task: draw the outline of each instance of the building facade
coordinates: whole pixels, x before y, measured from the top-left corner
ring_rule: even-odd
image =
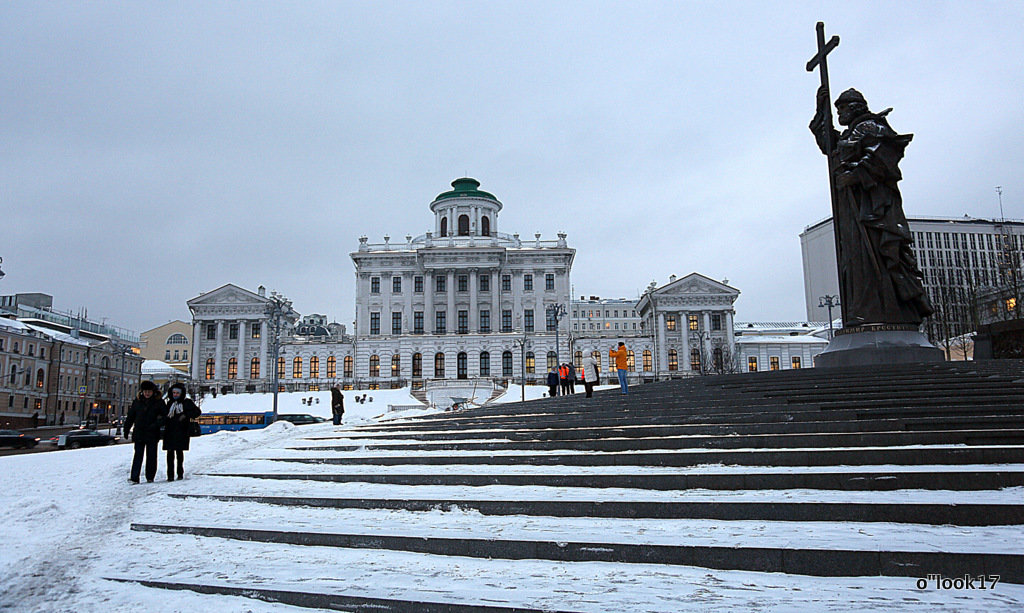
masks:
[[[184,373],[189,373],[191,369],[191,357],[193,326],[180,320],[176,320],[140,333],[140,342],[141,356],[146,360],[155,360],[163,362]]]

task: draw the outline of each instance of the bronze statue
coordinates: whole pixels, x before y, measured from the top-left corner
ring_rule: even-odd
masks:
[[[833,221],[836,227],[838,268],[844,327],[871,323],[892,324],[918,324],[933,312],[923,287],[922,276],[911,248],[912,238],[902,207],[901,197],[897,184],[902,178],[898,165],[913,135],[898,135],[885,119],[891,109],[878,113],[871,113],[864,98],[855,88],[843,92],[835,102],[839,123],[847,128],[841,133],[831,128],[828,89],[824,85],[818,90],[816,114],[810,124],[820,149],[829,156],[834,195]]]

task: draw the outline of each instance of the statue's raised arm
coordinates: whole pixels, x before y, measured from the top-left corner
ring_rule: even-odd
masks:
[[[831,125],[831,113],[828,87],[823,85],[818,88],[816,99],[817,101],[816,112],[809,125],[811,130],[822,153],[828,155],[834,150],[839,134]]]

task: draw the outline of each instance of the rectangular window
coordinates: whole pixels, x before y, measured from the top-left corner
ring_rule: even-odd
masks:
[[[402,332],[402,312],[392,312],[392,335],[400,335]]]
[[[457,321],[458,329],[458,334],[466,334],[469,332],[468,327],[468,310],[459,310],[457,315],[458,319]]]
[[[772,356],[768,359],[770,359],[770,371],[776,371],[780,369],[780,360],[778,356]]]
[[[414,334],[422,334],[424,330],[424,315],[423,311],[415,311],[414,314]]]
[[[619,314],[618,310],[617,309],[613,311],[613,316],[616,318],[618,318]]]
[[[164,361],[169,361],[171,357],[171,353],[169,349],[165,351]]]
[[[259,339],[261,336],[261,322],[253,322],[250,327],[250,333],[252,339]]]
[[[437,311],[435,315],[435,334],[446,334],[446,311]]]
[[[414,276],[414,293],[423,293],[424,289],[424,285],[423,276]]]
[[[549,273],[545,275],[545,287],[546,291],[553,291],[555,288],[555,278],[554,274]]]
[[[206,336],[207,340],[216,340],[217,330],[216,324],[207,324]]]
[[[458,275],[457,279],[458,289],[459,292],[464,292],[468,291],[468,275]]]
[[[502,314],[501,331],[507,333],[512,331],[512,310],[502,310]]]
[[[371,277],[371,288],[370,290],[371,294],[380,294],[380,277]]]
[[[392,276],[392,292],[399,295],[402,291],[402,278],[399,276]]]
[[[370,335],[380,335],[380,312],[374,312],[370,314]]]
[[[800,369],[801,367],[801,358],[798,356],[794,356],[792,357],[791,368],[794,369]]]
[[[480,310],[480,333],[490,333],[490,310]]]
[[[507,292],[511,292],[511,275],[502,275],[501,280],[501,291]]]
[[[533,291],[533,274],[525,274],[523,280],[523,291]]]
[[[756,356],[749,356],[748,359],[748,372],[758,372],[758,361]]]
[[[546,331],[555,331],[557,324],[553,310],[546,310]]]
[[[666,327],[667,331],[676,331],[676,321],[675,316],[668,316],[666,319]]]
[[[524,330],[528,332],[534,331],[534,312],[532,309],[524,310]]]
[[[484,274],[479,277],[479,292],[490,292],[490,274]]]
[[[698,330],[698,316],[695,314],[688,314],[688,326],[689,330]]]
[[[711,318],[712,330],[722,330],[722,321],[721,314],[717,313],[712,313]]]
[[[446,276],[436,276],[435,279],[435,292],[446,292]]]
[[[239,332],[239,327],[237,323],[233,323],[229,325],[229,340],[237,340]]]

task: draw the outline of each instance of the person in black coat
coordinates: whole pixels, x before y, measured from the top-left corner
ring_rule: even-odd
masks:
[[[552,368],[547,377],[547,383],[549,390],[549,396],[553,397],[557,396],[560,383],[560,379],[559,374],[555,368]]]
[[[331,389],[333,425],[340,425],[342,421],[344,410],[344,398],[339,385],[335,384]]]
[[[172,482],[175,478],[175,457],[177,461],[177,478],[181,480],[184,476],[183,460],[185,451],[189,449],[192,421],[201,415],[201,411],[195,403],[187,397],[185,386],[180,383],[174,383],[168,391],[167,410],[167,422],[164,439],[164,449],[167,453],[167,480]]]
[[[143,381],[140,385],[140,392],[127,413],[124,428],[126,437],[131,431],[131,438],[134,443],[134,453],[130,475],[130,482],[139,483],[142,464],[144,456],[146,463],[146,477],[148,482],[154,482],[157,469],[157,449],[160,436],[160,428],[165,424],[167,408],[154,383],[150,381]]]

